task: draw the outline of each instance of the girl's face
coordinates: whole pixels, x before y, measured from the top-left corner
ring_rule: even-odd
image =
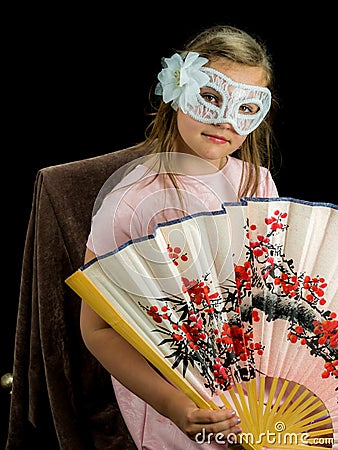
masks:
[[[177,123],[180,139],[176,149],[177,152],[191,154],[199,157],[213,164],[216,168],[221,169],[225,164],[227,160],[227,155],[231,154],[241,146],[247,136],[239,135],[235,130],[232,125],[227,123],[213,124],[209,124],[197,121],[184,113],[179,109],[177,112]],[[228,77],[237,82],[257,86],[265,86],[265,80],[263,68],[257,67],[252,67],[232,62],[225,59],[220,59],[209,64],[209,66],[224,74]]]

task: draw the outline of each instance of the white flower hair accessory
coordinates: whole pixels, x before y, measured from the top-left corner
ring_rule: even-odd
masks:
[[[165,103],[173,102],[171,105],[175,111],[179,108],[186,114],[187,110],[189,104],[194,106],[198,105],[197,97],[200,92],[200,88],[208,83],[209,79],[208,75],[200,70],[203,65],[209,60],[201,56],[196,52],[188,52],[184,59],[180,54],[176,53],[170,58],[163,58],[162,63],[164,67],[158,75],[159,82],[156,87],[155,92],[157,95],[161,95]]]

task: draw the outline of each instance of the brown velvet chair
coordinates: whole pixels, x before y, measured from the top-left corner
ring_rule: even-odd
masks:
[[[34,190],[32,207],[24,250],[14,355],[13,380],[8,434],[6,450],[48,449],[75,450],[110,449],[132,450],[136,448],[123,421],[113,392],[109,374],[100,365],[84,346],[79,329],[80,300],[63,281],[83,263],[85,244],[90,227],[93,206],[97,195],[104,181],[118,168],[127,162],[143,155],[145,150],[132,147],[96,157],[44,168],[37,173]]]

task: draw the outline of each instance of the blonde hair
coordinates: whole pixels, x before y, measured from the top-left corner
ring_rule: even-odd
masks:
[[[211,62],[220,58],[225,58],[239,64],[254,67],[259,67],[264,70],[266,85],[272,92],[273,76],[272,64],[264,44],[246,32],[233,26],[224,26],[220,25],[206,29],[190,41],[179,53],[183,56],[190,51],[198,52],[201,56],[205,57]],[[254,196],[257,191],[260,180],[260,166],[271,168],[272,139],[271,118],[277,105],[273,95],[272,106],[268,114],[258,128],[248,135],[241,147],[233,155],[243,161],[243,166],[238,199],[244,196]],[[149,153],[169,153],[173,152],[178,133],[176,116],[177,112],[168,104],[161,101],[158,107],[151,113],[152,119],[145,132],[145,140],[135,147],[146,146],[151,149]],[[173,183],[177,185],[173,176],[169,175]]]

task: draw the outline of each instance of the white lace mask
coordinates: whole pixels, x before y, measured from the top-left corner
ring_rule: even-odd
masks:
[[[247,135],[257,128],[269,111],[271,104],[271,93],[269,89],[265,87],[250,85],[234,81],[222,73],[209,67],[201,67],[200,70],[209,76],[209,81],[201,88],[196,100],[193,102],[188,102],[184,112],[189,115],[194,119],[201,122],[214,124],[223,123],[230,123],[239,135]],[[177,110],[178,105],[173,102],[172,107]]]

